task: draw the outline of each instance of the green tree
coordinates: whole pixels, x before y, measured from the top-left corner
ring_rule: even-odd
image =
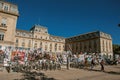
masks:
[[[113,44],[113,50],[114,54],[120,54],[120,45],[116,44]]]

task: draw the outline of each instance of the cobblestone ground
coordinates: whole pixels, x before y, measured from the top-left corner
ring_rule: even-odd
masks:
[[[86,70],[82,69],[78,69],[70,68],[68,71],[65,66],[64,68],[63,66],[62,70],[57,70],[53,71],[47,70],[49,71],[35,71],[24,73],[19,73],[13,72],[7,73],[6,70],[0,72],[0,80],[120,80],[120,63],[119,65],[115,66],[117,65],[111,66],[105,66],[105,72],[101,72],[100,70],[100,66],[97,66],[94,68],[95,69],[91,71],[87,69]]]

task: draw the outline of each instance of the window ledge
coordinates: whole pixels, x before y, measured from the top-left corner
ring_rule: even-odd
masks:
[[[7,26],[0,25],[0,29],[5,30],[7,30]]]

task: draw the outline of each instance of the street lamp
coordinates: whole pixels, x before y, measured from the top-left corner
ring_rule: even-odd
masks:
[[[70,63],[70,58],[71,52],[69,51],[67,51],[67,68],[69,71]]]
[[[120,24],[118,24],[118,27],[120,27]]]

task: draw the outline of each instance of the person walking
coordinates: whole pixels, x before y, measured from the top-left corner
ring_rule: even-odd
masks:
[[[94,63],[95,59],[93,58],[92,57],[91,64],[91,70],[94,68],[95,62]]]
[[[102,59],[100,63],[101,67],[101,71],[104,71],[104,60]]]

